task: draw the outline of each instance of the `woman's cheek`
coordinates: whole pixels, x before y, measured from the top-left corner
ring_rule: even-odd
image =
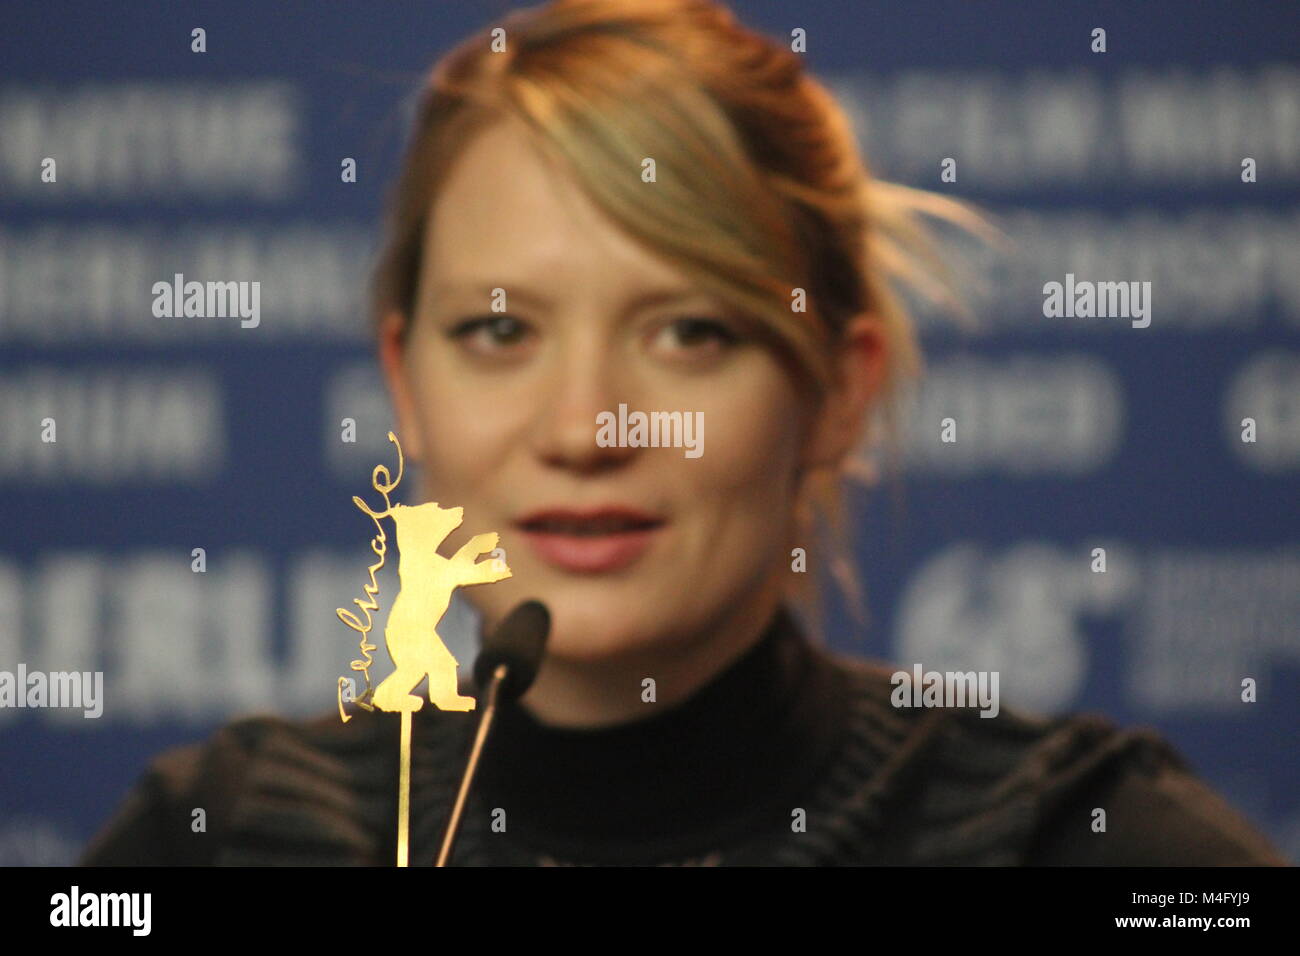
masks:
[[[787,425],[789,414],[764,394],[761,398],[742,406],[731,406],[717,410],[713,416],[705,415],[706,430],[705,457],[714,454],[715,462],[727,483],[751,495],[780,481],[779,463],[786,461],[794,441]],[[711,418],[715,424],[711,435],[707,428]]]

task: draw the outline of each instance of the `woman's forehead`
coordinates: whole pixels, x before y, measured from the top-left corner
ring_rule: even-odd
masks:
[[[692,285],[678,269],[640,244],[603,213],[566,174],[548,162],[514,124],[502,122],[478,134],[457,158],[436,198],[427,221],[422,272],[425,287],[445,295],[496,288],[528,290],[538,294],[545,290],[610,281],[662,290],[691,291]],[[639,169],[630,169],[627,175],[639,178]]]

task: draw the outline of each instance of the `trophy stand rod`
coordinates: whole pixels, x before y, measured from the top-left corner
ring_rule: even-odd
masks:
[[[402,710],[400,715],[401,721],[398,823],[397,848],[397,867],[408,867],[409,851],[410,779],[411,743],[412,714],[410,710]]]
[[[498,664],[488,684],[486,696],[486,705],[479,724],[468,762],[445,833],[444,838],[435,866],[443,867],[448,864],[459,827],[460,820],[482,751],[495,714],[498,700],[498,690],[507,673],[507,665]]]

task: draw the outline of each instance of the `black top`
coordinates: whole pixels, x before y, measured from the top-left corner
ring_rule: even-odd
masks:
[[[472,792],[452,862],[457,865],[661,864],[716,865],[974,864],[991,865],[1281,865],[1285,862],[1252,827],[1195,777],[1167,741],[1148,729],[1121,730],[1097,714],[1040,719],[1004,707],[994,719],[969,708],[893,708],[889,669],[811,646],[788,611],[780,610],[756,646],[688,700],[675,706],[646,703],[646,718],[598,730],[548,727],[514,704],[501,707]],[[335,714],[307,722],[259,716],[231,723],[205,744],[169,750],[155,760],[117,815],[90,845],[82,862],[94,865],[187,864],[393,864],[395,851],[398,715],[361,712],[345,726]],[[411,865],[433,863],[479,716],[426,708],[412,720]],[[192,832],[195,807],[206,809],[207,832]],[[1105,832],[1096,832],[1096,808],[1105,809]]]

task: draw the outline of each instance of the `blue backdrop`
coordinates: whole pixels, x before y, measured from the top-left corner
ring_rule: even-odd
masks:
[[[983,203],[1017,245],[1008,254],[970,248],[970,292],[980,324],[969,332],[924,314],[930,375],[911,413],[901,509],[887,493],[861,496],[857,542],[873,619],[864,629],[832,602],[829,632],[839,650],[932,667],[1001,669],[1003,703],[1048,712],[1089,709],[1163,730],[1206,779],[1300,861],[1297,730],[1300,643],[1300,93],[1295,5],[1214,3],[860,3],[736,0],[741,18],[774,37],[806,29],[809,65],[842,98],[878,175]],[[506,8],[496,3],[85,3],[9,5],[0,52],[0,671],[102,671],[104,713],[0,708],[0,865],[70,862],[158,749],[202,738],[237,712],[324,712],[356,643],[333,613],[352,600],[369,553],[368,523],[351,504],[377,462],[390,462],[389,416],[360,304],[383,187],[393,170],[418,79],[441,51]],[[151,286],[174,276],[261,281],[261,320],[155,318]],[[1150,319],[1047,316],[1043,285],[1076,281],[1151,282]],[[473,641],[473,616],[455,605],[453,644]],[[339,441],[342,418],[357,420],[357,442]],[[343,159],[356,159],[357,182],[342,182]],[[206,31],[206,52],[192,52],[192,29]]]

